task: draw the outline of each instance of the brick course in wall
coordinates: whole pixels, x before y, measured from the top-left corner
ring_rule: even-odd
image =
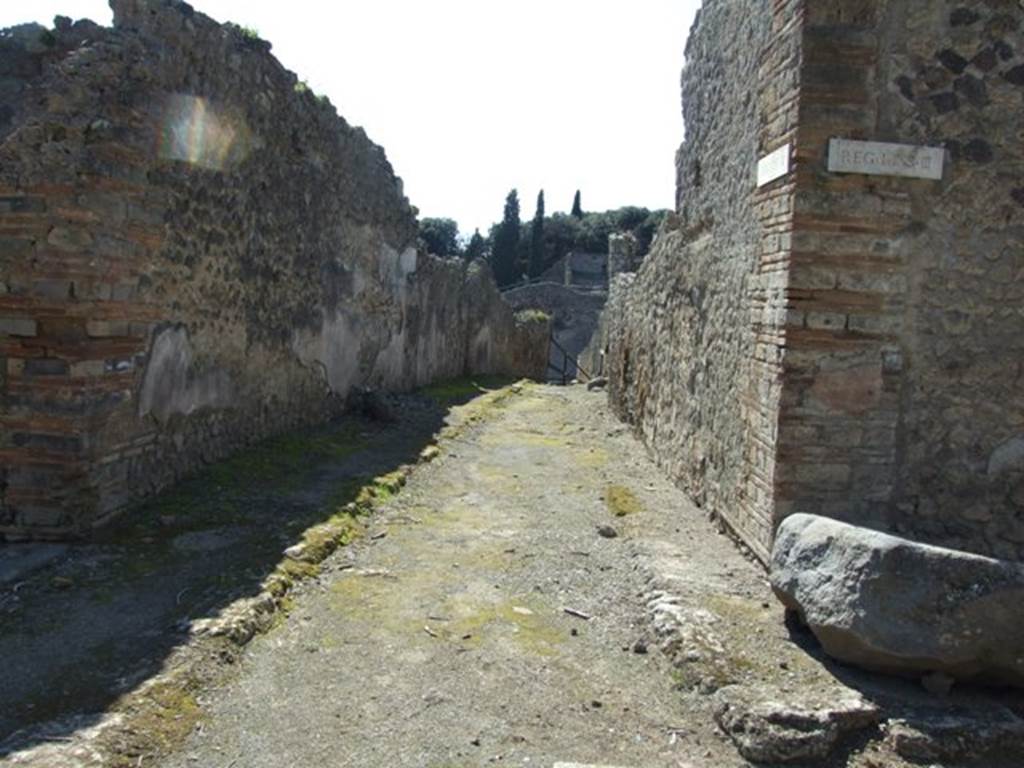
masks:
[[[1024,559],[1024,389],[1020,386],[1024,352],[1024,209],[1020,179],[1024,177],[1023,11],[1016,2],[995,1],[916,3],[864,0],[774,2],[766,14],[737,3],[708,0],[691,37],[683,89],[688,138],[679,153],[679,217],[665,228],[636,277],[615,282],[604,322],[613,370],[609,395],[670,472],[764,558],[779,520],[800,510],[884,528],[932,542],[1013,559]],[[828,172],[828,145],[832,137],[944,148],[946,169],[942,180]],[[752,171],[756,160],[788,142],[793,148],[792,171],[758,188]],[[697,297],[732,294],[727,313],[701,311]],[[694,385],[696,371],[726,371],[712,392]],[[748,51],[756,39],[757,68]],[[744,269],[722,268],[737,259]]]
[[[808,3],[801,103],[797,203],[799,236],[794,246],[791,303],[804,320],[788,333],[787,389],[793,391],[780,415],[780,453],[788,456],[778,515],[817,507],[832,516],[867,523],[938,543],[1013,559],[1024,557],[1024,463],[995,470],[992,457],[1024,443],[1024,396],[1019,385],[1024,317],[1019,303],[1024,265],[1024,211],[1012,194],[1024,172],[1020,127],[1024,119],[1024,89],[1011,80],[1024,52],[1024,10],[1010,2],[946,2],[915,4],[880,2]],[[822,166],[831,136],[945,148],[947,169],[941,181],[827,173]],[[801,440],[801,428],[814,430],[813,440]]]
[[[324,420],[343,409],[347,395],[356,387],[403,389],[474,371],[543,376],[548,329],[544,323],[519,321],[500,298],[487,271],[415,252],[416,218],[382,150],[306,89],[269,54],[270,45],[230,25],[220,25],[177,0],[114,0],[114,28],[60,19],[52,31],[33,24],[0,32],[0,419],[0,538],[58,538],[75,535],[238,446],[293,426]]]

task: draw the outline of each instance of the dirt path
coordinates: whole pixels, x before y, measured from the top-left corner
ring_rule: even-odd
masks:
[[[283,768],[292,766],[450,768],[491,765],[735,768],[802,761],[820,768],[904,768],[910,764],[1018,768],[1024,747],[1024,703],[1019,694],[959,687],[937,696],[917,683],[860,672],[828,661],[807,634],[786,623],[760,566],[751,562],[650,462],[642,446],[609,414],[604,395],[582,387],[516,386],[488,394],[450,412],[432,461],[389,474],[409,478],[400,493],[381,477],[365,487],[368,473],[399,467],[419,453],[443,415],[446,390],[406,398],[398,423],[346,422],[286,439],[297,443],[283,474],[264,462],[272,445],[211,468],[209,475],[163,496],[117,541],[86,547],[7,594],[14,632],[0,633],[15,662],[0,670],[0,697],[22,708],[0,707],[14,722],[50,705],[60,715],[0,744],[0,764],[34,768]],[[340,503],[369,489],[377,507],[371,518],[341,516],[366,534],[314,566],[294,541],[307,542]],[[32,654],[29,628],[55,647],[79,637],[71,653]],[[282,572],[305,576],[289,594],[266,592]],[[47,631],[54,597],[71,624]],[[104,653],[106,637],[118,638],[118,654]],[[89,566],[100,554],[115,565]],[[159,513],[173,501],[173,520]],[[134,548],[140,531],[151,544]],[[120,588],[126,570],[137,579]],[[262,597],[231,602],[237,593]]]
[[[648,462],[635,442],[607,416],[604,396],[578,388],[530,387],[510,399],[483,423],[442,446],[441,458],[414,473],[407,488],[378,513],[369,539],[327,560],[321,577],[301,590],[286,623],[249,647],[239,676],[204,702],[206,721],[164,768],[307,766],[473,766],[493,763],[549,766],[560,761],[633,766],[742,765],[732,748],[723,743],[708,719],[687,717],[664,656],[643,652],[646,638],[643,597],[646,585],[635,534],[660,531],[681,515],[700,517]],[[723,539],[720,548],[740,568],[748,566]],[[611,525],[619,535],[608,539],[597,528]],[[567,608],[591,616],[589,620],[565,612]]]

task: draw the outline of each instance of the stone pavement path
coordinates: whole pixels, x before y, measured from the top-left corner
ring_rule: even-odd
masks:
[[[441,457],[415,471],[406,488],[378,511],[365,540],[331,556],[319,576],[299,590],[286,622],[248,647],[237,676],[200,700],[206,716],[182,748],[162,763],[163,768],[259,768],[313,766],[451,768],[492,764],[550,766],[560,762],[625,766],[736,766],[745,764],[715,731],[710,718],[687,715],[667,660],[653,648],[646,654],[645,583],[640,536],[688,536],[688,530],[706,529],[705,557],[756,573],[644,456],[643,450],[608,413],[605,395],[584,390],[530,385],[506,400],[484,419],[441,444]],[[600,535],[600,526],[613,526],[618,536]]]

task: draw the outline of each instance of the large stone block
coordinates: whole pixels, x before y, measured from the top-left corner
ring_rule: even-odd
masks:
[[[940,672],[953,678],[1024,687],[1024,565],[924,544],[814,515],[796,514],[786,518],[778,529],[771,559],[771,584],[778,598],[807,624],[831,657],[871,670],[904,675],[921,675]]]

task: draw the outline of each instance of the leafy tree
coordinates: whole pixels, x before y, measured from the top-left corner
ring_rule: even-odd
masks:
[[[530,278],[538,278],[545,268],[544,251],[544,216],[545,206],[543,189],[538,193],[536,212],[531,227],[529,262],[528,273]]]
[[[563,257],[575,247],[582,230],[582,223],[570,214],[556,213],[546,219],[544,229],[545,250],[549,258],[546,266],[549,266]]]
[[[663,221],[669,212],[667,209],[658,209],[660,210],[651,211],[645,220],[632,230],[638,241],[638,255],[645,255],[649,250],[655,234]]]
[[[484,257],[486,252],[486,241],[477,228],[469,241],[464,251],[463,256],[466,261],[473,261]]]
[[[501,285],[516,282],[524,271],[534,278],[573,250],[606,254],[609,235],[616,232],[631,232],[638,240],[638,256],[648,253],[654,234],[669,211],[665,210],[650,211],[645,208],[632,206],[601,212],[585,213],[580,217],[564,213],[555,213],[546,217],[540,212],[530,221],[522,222],[516,227],[511,222],[518,221],[518,197],[515,216],[492,226],[486,238],[477,231],[466,247],[465,259],[488,258]],[[495,255],[495,246],[502,238],[507,243],[515,243],[511,249],[512,257],[501,265]],[[539,221],[540,225],[542,248],[536,249],[534,235]],[[539,268],[534,254],[539,254],[541,259]],[[538,197],[538,210],[542,201],[542,193]],[[518,237],[512,231],[518,229]]]
[[[571,215],[577,219],[582,219],[584,215],[581,206],[581,195],[580,190],[576,190],[571,211]]]
[[[586,252],[601,253],[607,252],[608,235],[618,232],[633,232],[641,241],[645,252],[654,230],[644,239],[643,229],[651,214],[647,208],[627,206],[618,209],[597,213],[589,213],[584,215],[581,221],[581,230],[574,244],[575,247]]]
[[[437,256],[446,257],[458,255],[459,251],[458,240],[458,225],[454,220],[447,218],[425,218],[419,221],[419,237],[421,248]]]
[[[491,265],[498,285],[503,287],[515,282],[520,274],[517,265],[520,243],[520,211],[517,190],[512,189],[506,199],[502,222],[492,229]]]

